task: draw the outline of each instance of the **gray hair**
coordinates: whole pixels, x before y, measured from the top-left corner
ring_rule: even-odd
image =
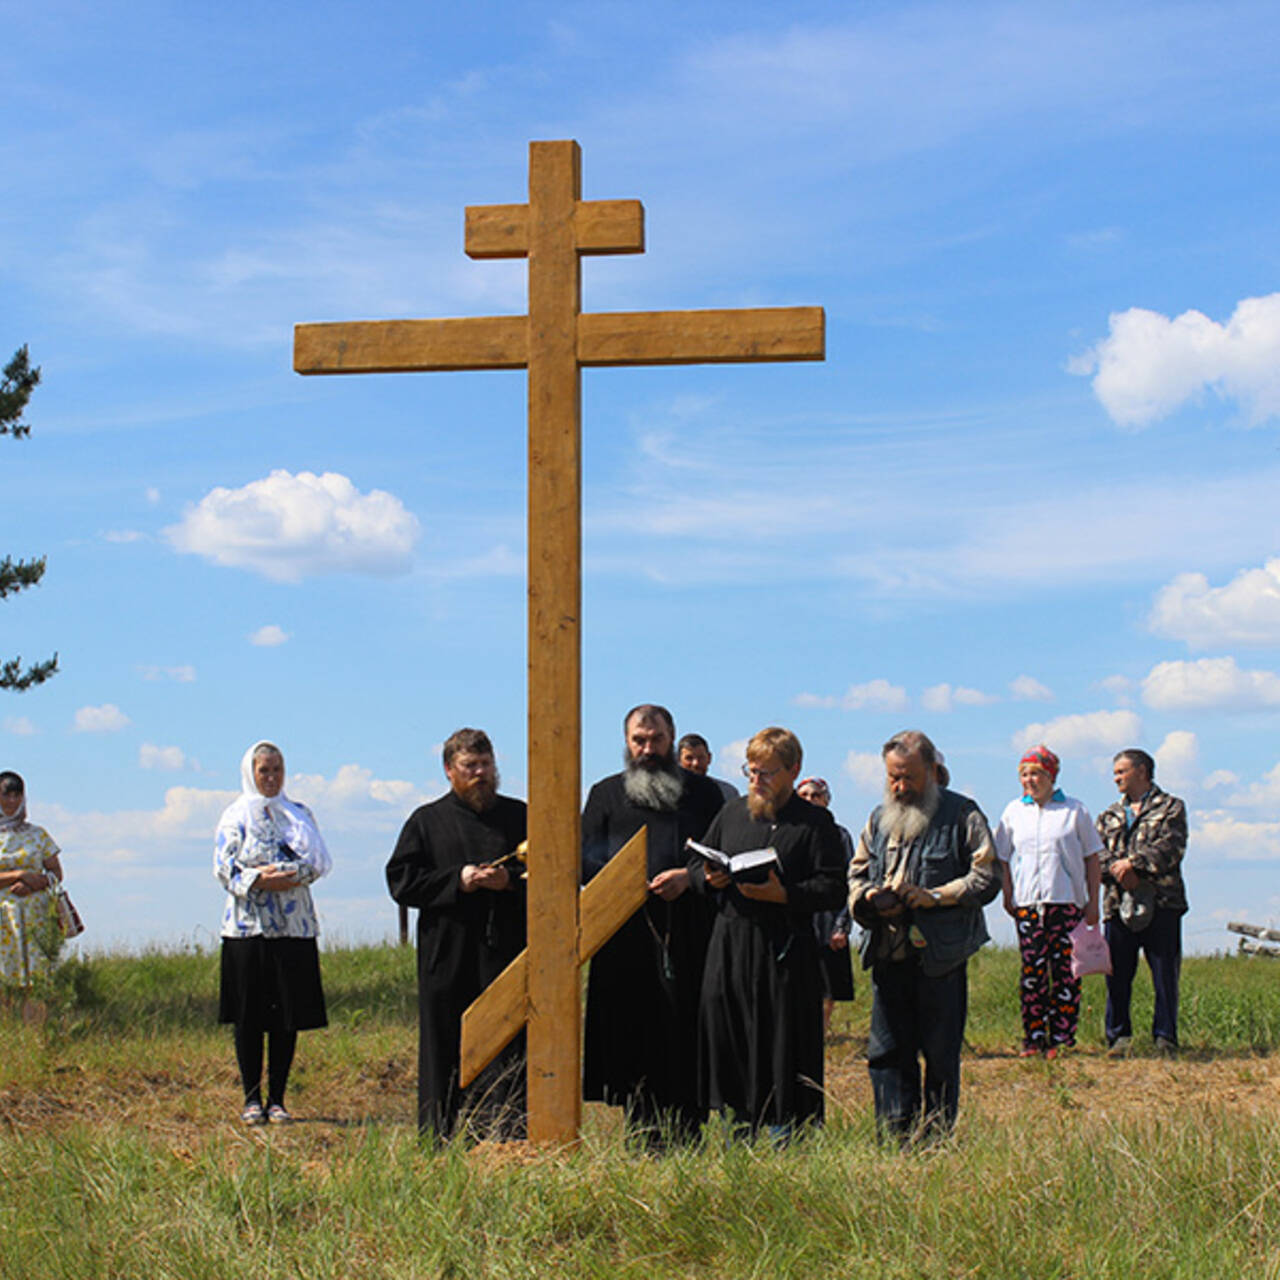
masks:
[[[940,760],[940,754],[934,744],[923,732],[915,730],[905,730],[894,735],[882,748],[882,758],[886,758],[890,755],[919,756],[925,765],[935,769]]]

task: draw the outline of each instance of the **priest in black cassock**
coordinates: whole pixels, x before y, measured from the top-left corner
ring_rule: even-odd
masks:
[[[845,894],[844,854],[832,814],[800,798],[793,789],[803,760],[799,740],[787,729],[765,728],[747,746],[748,795],[724,805],[702,842],[729,855],[772,847],[779,862],[761,883],[739,881],[695,855],[688,864],[692,888],[714,901],[717,913],[708,951],[700,1007],[700,1075],[705,1103],[753,1133],[763,1127],[782,1137],[802,1122],[820,1123],[823,1117],[823,986],[813,921],[814,913],[839,909]]]
[[[472,1138],[525,1138],[527,1123],[523,1032],[465,1091],[458,1087],[462,1012],[525,946],[527,897],[519,864],[496,865],[526,839],[526,803],[497,793],[498,778],[491,741],[483,731],[461,728],[444,743],[443,762],[451,789],[443,797],[416,810],[406,822],[386,868],[387,884],[395,902],[419,909],[417,933],[420,1026],[418,1112],[420,1130],[447,1139],[460,1127]]]
[[[674,755],[675,727],[669,710],[647,703],[631,710],[624,719],[624,770],[593,785],[583,812],[582,840],[584,879],[590,879],[642,826],[646,826],[650,898],[594,957],[590,966],[584,1046],[584,1098],[625,1107],[629,1127],[654,1145],[696,1136],[706,1113],[698,1101],[696,1061],[697,1004],[711,919],[707,902],[688,892],[685,840],[700,837],[722,805],[723,795],[713,781],[678,767]]]

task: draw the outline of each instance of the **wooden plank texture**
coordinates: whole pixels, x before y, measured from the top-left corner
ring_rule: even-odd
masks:
[[[610,366],[822,360],[825,354],[825,321],[822,307],[796,307],[731,310],[613,313],[584,313],[579,322],[578,360],[584,366]]]
[[[647,897],[647,827],[641,827],[592,879],[582,891],[579,910],[579,962],[585,964],[604,944],[644,903]]]
[[[338,374],[518,369],[527,366],[527,322],[524,316],[491,317],[300,324],[295,326],[294,367],[299,374]]]
[[[581,1018],[578,970],[578,887],[580,872],[580,806],[581,376],[576,357],[576,333],[580,304],[580,261],[573,238],[573,211],[580,194],[580,151],[574,142],[533,142],[530,147],[528,449],[528,697],[529,879],[528,907],[529,973],[529,1134],[533,1143],[564,1146],[578,1141],[581,1113]]]
[[[503,971],[464,1012],[461,1023],[460,1084],[464,1089],[519,1033],[526,1023],[528,1004],[527,987],[528,949],[521,951]]]
[[[574,211],[574,241],[578,253],[587,255],[644,252],[644,215],[642,202],[636,200],[578,201]],[[472,259],[499,259],[525,257],[529,249],[529,205],[487,205],[466,207],[464,234],[465,251]]]
[[[644,902],[647,896],[647,828],[641,828],[580,892],[578,965],[586,963]],[[528,1011],[528,949],[522,951],[492,984],[469,1006],[462,1017],[460,1085],[465,1088],[517,1035],[526,1022]]]

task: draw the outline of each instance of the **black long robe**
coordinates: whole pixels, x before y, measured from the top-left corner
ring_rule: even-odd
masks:
[[[479,815],[451,792],[415,811],[406,822],[386,868],[387,886],[396,902],[419,909],[417,933],[420,1030],[418,1107],[420,1128],[446,1138],[452,1135],[461,1111],[473,1136],[522,1137],[526,1127],[523,1033],[465,1091],[458,1088],[461,1017],[466,1008],[525,945],[526,897],[523,880],[504,891],[480,890],[465,894],[461,888],[461,867],[493,861],[512,851],[526,836],[526,803],[500,795],[493,807]]]
[[[844,855],[833,817],[827,811],[804,800],[793,792],[772,823],[750,817],[746,796],[726,804],[707,832],[704,843],[730,854],[771,846],[777,851],[788,899],[785,904],[759,902],[743,896],[734,885],[716,892],[706,882],[702,858],[689,860],[692,887],[715,901],[717,913],[707,955],[699,1018],[699,1070],[703,1102],[712,1109],[729,1110],[749,1126],[789,1124],[823,1119],[823,1081],[822,984],[813,919],[815,912],[838,909],[845,893]]]
[[[703,1113],[698,1103],[696,1042],[698,997],[712,919],[706,901],[687,891],[671,903],[653,895],[594,957],[590,966],[584,1046],[584,1097],[630,1108],[637,1121],[654,1124],[663,1116],[682,1129],[695,1128]],[[590,878],[642,826],[647,826],[648,877],[686,864],[685,839],[700,838],[724,802],[722,793],[712,780],[681,769],[683,788],[676,810],[663,812],[634,805],[626,796],[623,773],[608,777],[592,786],[583,814],[582,841],[585,880]]]

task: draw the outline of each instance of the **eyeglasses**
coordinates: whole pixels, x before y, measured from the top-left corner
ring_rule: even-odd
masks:
[[[754,767],[749,764],[744,764],[741,769],[742,775],[750,780],[768,781],[773,777],[784,771],[783,767],[766,770]]]

